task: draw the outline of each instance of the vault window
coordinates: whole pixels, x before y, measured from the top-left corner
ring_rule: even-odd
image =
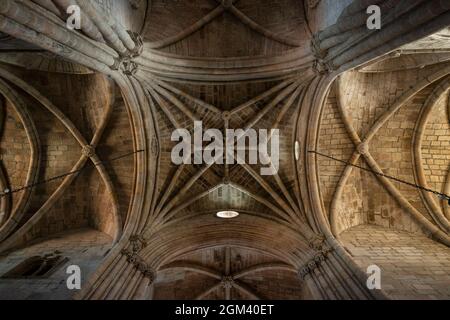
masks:
[[[35,256],[27,259],[19,264],[2,276],[2,278],[7,279],[30,278],[45,278],[49,276],[59,269],[62,265],[69,260],[59,255],[50,254],[52,255],[40,256]]]

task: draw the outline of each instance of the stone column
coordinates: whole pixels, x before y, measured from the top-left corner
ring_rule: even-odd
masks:
[[[150,287],[154,282],[155,278],[155,274],[153,270],[149,268],[143,272],[143,277],[136,289],[132,298],[136,300],[144,300],[148,298],[148,292],[150,288]]]
[[[377,57],[382,56],[404,45],[434,33],[447,26],[450,19],[450,2],[443,0],[413,0],[409,1],[387,0],[370,1],[369,5],[378,4],[382,10],[382,30],[369,30],[366,25],[368,15],[364,9],[368,7],[367,1],[355,0],[344,12],[335,24],[314,35],[311,45],[312,54],[317,58],[316,70],[321,73],[332,72],[336,70],[344,71],[363,64]]]
[[[313,245],[315,247],[315,251],[311,257],[299,270],[299,275],[308,285],[313,295],[321,299],[354,299],[358,300],[363,299],[375,299],[379,297],[372,293],[360,283],[360,279],[348,268],[336,258],[337,253],[323,240],[321,244],[316,241]]]
[[[12,0],[4,0],[0,2],[0,14],[10,18],[23,25],[56,41],[61,44],[81,52],[87,56],[109,66],[114,65],[114,58],[87,41],[85,41],[75,33],[70,31],[66,28],[38,15],[23,5]]]

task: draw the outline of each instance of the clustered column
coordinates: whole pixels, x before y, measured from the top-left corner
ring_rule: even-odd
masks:
[[[313,250],[310,259],[302,266],[299,269],[298,275],[303,281],[307,283],[312,295],[317,299],[347,299],[345,300],[362,299],[369,300],[378,298],[376,293],[370,291],[359,279],[342,259],[339,255],[323,238],[319,239],[310,242],[310,246]]]
[[[32,2],[24,2],[20,0],[2,0],[0,4],[0,31],[22,40],[26,41],[74,62],[79,63],[97,71],[107,74],[120,69],[125,75],[133,75],[137,70],[137,65],[133,59],[143,53],[143,40],[139,34],[126,30],[112,17],[102,14],[95,3],[85,0],[54,0],[54,4],[66,9],[69,5],[79,5],[81,9],[84,23],[81,27],[81,32],[68,29],[63,17],[59,17],[54,12],[56,8],[47,1],[42,6]],[[87,37],[97,41],[92,42]]]
[[[393,0],[373,0],[367,1],[356,0],[346,8],[336,23],[314,35],[311,45],[311,49],[316,58],[316,70],[321,73],[331,72],[337,70],[344,71],[360,65],[372,59],[390,52],[408,43],[434,33],[446,27],[450,18],[450,2],[446,0],[413,0],[409,1]],[[381,12],[381,29],[370,30],[366,24],[370,16],[366,9],[371,5],[379,5]]]
[[[83,299],[104,300],[112,300],[119,299],[123,300],[136,299],[147,299],[149,291],[156,277],[156,273],[154,269],[146,263],[144,259],[139,254],[143,248],[147,245],[144,239],[140,236],[132,236],[127,246],[123,249],[119,253],[106,270],[104,270],[95,285],[92,285],[88,292],[83,293]]]

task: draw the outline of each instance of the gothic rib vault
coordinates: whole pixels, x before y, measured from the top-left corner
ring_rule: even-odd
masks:
[[[444,198],[352,166],[356,165],[450,195],[450,81],[450,6],[448,1],[432,0],[397,1],[387,0],[304,1],[292,0],[228,0],[168,1],[4,0],[0,2],[0,124],[1,128],[0,207],[0,298],[127,299],[349,299],[450,298],[449,206]],[[171,160],[173,130],[183,128],[192,132],[196,120],[201,120],[205,129],[280,129],[280,169],[274,176],[261,176],[259,165],[174,165]],[[72,291],[65,286],[65,269],[52,268],[42,277],[19,274],[21,263],[39,255],[48,264],[55,255],[67,258],[70,265],[79,265],[83,273],[82,290]],[[366,29],[366,7],[374,2],[382,8],[383,26],[379,31]],[[375,264],[383,270],[383,289],[368,290],[366,267]],[[67,6],[79,5],[83,19],[80,31],[66,28]],[[224,209],[241,213],[237,219],[221,220],[214,215]],[[316,151],[345,162],[334,161],[311,151]]]

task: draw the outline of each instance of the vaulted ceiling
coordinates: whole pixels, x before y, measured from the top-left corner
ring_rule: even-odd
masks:
[[[10,250],[49,236],[83,228],[95,229],[111,237],[112,249],[101,268],[105,275],[81,296],[89,298],[128,298],[133,290],[107,289],[101,282],[134,266],[154,282],[153,298],[216,298],[221,299],[290,298],[374,296],[360,288],[345,293],[310,290],[305,280],[332,250],[334,256],[322,266],[321,272],[344,269],[356,278],[361,273],[338,241],[340,233],[353,226],[373,222],[381,209],[369,201],[373,189],[379,200],[393,193],[403,212],[409,213],[441,242],[449,245],[448,218],[427,216],[416,197],[404,198],[384,179],[380,185],[370,180],[370,191],[353,176],[350,168],[309,153],[315,150],[381,171],[366,146],[380,150],[385,139],[369,141],[410,98],[423,105],[429,93],[444,94],[435,90],[435,83],[447,77],[450,59],[448,33],[448,7],[421,22],[425,28],[419,30],[395,20],[430,4],[414,0],[414,5],[398,4],[398,12],[387,14],[387,25],[395,31],[378,37],[366,33],[364,14],[358,1],[300,1],[296,0],[96,1],[97,11],[78,1],[89,18],[81,31],[68,32],[64,25],[66,5],[77,1],[42,1],[8,0],[1,6],[0,85],[3,118],[1,188],[16,191],[1,198],[0,251]],[[176,143],[170,138],[175,128],[194,132],[194,121],[202,121],[204,129],[259,129],[280,129],[280,167],[275,175],[260,175],[261,164],[173,164],[170,155]],[[415,232],[411,221],[391,216],[389,227]],[[414,115],[407,115],[387,127],[406,137],[401,121],[414,123]],[[230,209],[241,214],[233,220],[218,219],[216,212]],[[40,38],[19,28],[18,24],[41,33]],[[420,180],[418,172],[401,177]],[[102,25],[102,15],[116,19]],[[403,154],[412,152],[409,145],[400,147]],[[17,189],[37,182],[33,188]],[[27,19],[36,14],[40,20]],[[11,6],[17,4],[19,15]],[[323,279],[313,281],[318,287]]]
[[[296,195],[295,173],[297,169],[293,151],[298,110],[305,92],[314,76],[304,67],[302,43],[305,39],[306,27],[302,4],[296,1],[267,2],[233,1],[226,4],[216,1],[179,2],[169,6],[158,2],[154,3],[143,32],[145,40],[144,57],[148,59],[138,79],[145,84],[154,117],[159,144],[159,162],[155,198],[149,221],[150,228],[144,233],[152,242],[152,233],[166,239],[164,269],[176,265],[180,268],[185,260],[178,260],[180,254],[210,246],[222,248],[214,250],[228,252],[230,245],[248,249],[255,258],[261,256],[261,249],[276,255],[267,269],[276,271],[276,265],[297,259],[292,257],[286,241],[297,241],[301,253],[307,246],[305,237],[287,230],[295,225],[302,229],[306,222],[305,217],[300,215],[302,205]],[[225,134],[225,129],[280,129],[280,170],[276,176],[260,176],[260,165],[176,165],[171,163],[171,152],[176,143],[170,140],[174,129],[185,128],[193,133],[194,121],[203,122],[203,129],[219,129]],[[198,294],[199,298],[214,295],[225,299],[240,294],[254,299],[259,295],[246,285],[235,286],[222,292],[220,281]],[[233,210],[242,214],[234,221],[219,220],[214,214],[224,210]],[[273,242],[273,247],[281,247],[282,252],[257,245],[268,241]],[[160,253],[150,252],[148,260],[155,261]],[[222,275],[216,271],[215,279],[231,275],[231,271]],[[175,21],[163,30],[159,27],[168,21]],[[178,241],[185,242],[186,248],[178,248]],[[175,19],[176,12],[187,12]],[[295,239],[287,240],[290,232]],[[241,259],[249,259],[245,254]]]

